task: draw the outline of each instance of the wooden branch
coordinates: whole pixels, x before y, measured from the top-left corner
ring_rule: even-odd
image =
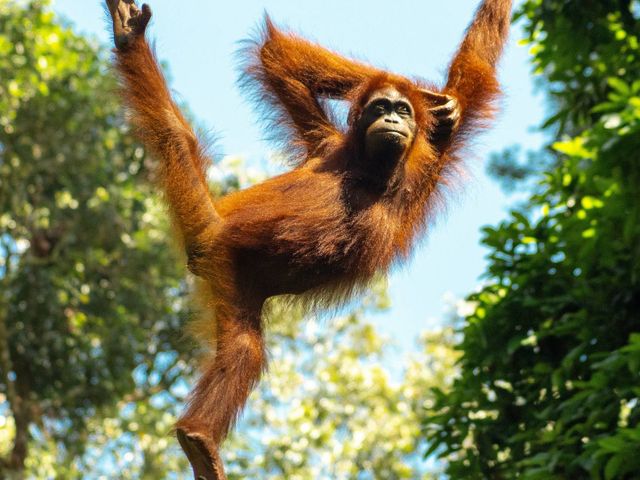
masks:
[[[6,384],[6,389],[7,399],[10,405],[15,405],[19,400],[15,386],[15,380],[11,380],[11,373],[13,369],[9,346],[8,330],[6,326],[6,320],[7,310],[4,302],[0,302],[0,370],[1,380]],[[7,293],[10,281],[11,259],[11,251],[9,246],[5,240],[0,245],[6,253],[6,259],[4,265],[4,274],[2,278],[2,291]]]
[[[13,366],[10,353],[8,329],[6,323],[7,310],[4,302],[0,302],[0,377],[6,386],[6,395],[15,425],[15,433],[12,451],[8,459],[3,461],[0,467],[11,470],[22,470],[27,453],[29,435],[28,430],[29,421],[24,400],[17,392],[16,385],[16,378],[12,378]],[[5,240],[1,245],[6,253],[5,267],[1,291],[8,291],[10,276],[10,271],[12,266],[10,248]]]

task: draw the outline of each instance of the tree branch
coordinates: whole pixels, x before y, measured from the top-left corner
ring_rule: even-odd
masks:
[[[6,388],[6,394],[10,410],[14,419],[15,431],[13,449],[8,459],[3,459],[0,463],[0,469],[22,470],[27,454],[29,416],[23,400],[16,390],[16,377],[12,378],[13,367],[9,345],[9,337],[6,320],[7,310],[5,298],[0,298],[0,382],[4,383]],[[5,253],[4,274],[2,278],[2,292],[7,292],[10,283],[11,263],[11,250],[5,238],[0,244]]]

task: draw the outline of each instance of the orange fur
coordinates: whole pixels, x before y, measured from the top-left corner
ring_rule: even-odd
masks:
[[[117,67],[123,80],[123,93],[138,135],[161,163],[158,177],[187,252],[189,269],[199,277],[210,316],[217,322],[198,326],[203,337],[216,339],[216,351],[206,363],[178,428],[201,437],[213,451],[221,444],[266,365],[261,316],[265,301],[272,296],[288,294],[303,295],[310,303],[329,304],[346,298],[380,272],[386,272],[394,262],[405,260],[425,225],[437,193],[467,137],[490,119],[499,92],[495,68],[507,35],[512,0],[484,0],[450,66],[448,80],[443,92],[457,98],[461,109],[459,128],[444,142],[436,143],[431,137],[436,119],[420,89],[433,87],[347,59],[292,34],[282,32],[267,18],[263,36],[246,51],[248,80],[245,84],[272,123],[287,130],[281,133],[289,152],[295,157],[295,169],[219,199],[212,199],[206,184],[207,157],[194,134],[172,100],[151,49],[141,36],[127,50],[117,52]],[[374,91],[391,85],[412,102],[419,130],[402,163],[388,176],[375,183],[375,164],[366,172],[357,166],[364,153],[356,128],[364,104]],[[342,99],[352,103],[346,132],[332,122],[322,103],[325,98]]]

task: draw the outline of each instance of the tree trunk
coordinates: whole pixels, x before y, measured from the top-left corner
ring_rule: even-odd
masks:
[[[0,297],[0,384],[4,384],[6,395],[15,425],[15,434],[13,448],[8,457],[0,460],[0,478],[21,478],[28,452],[30,413],[28,405],[26,392],[17,392],[17,380],[13,368],[9,343],[9,334],[6,319],[6,306]],[[11,262],[11,257],[9,253],[5,259],[5,273],[2,284],[5,292],[9,282]],[[7,246],[3,245],[5,251],[9,251]]]

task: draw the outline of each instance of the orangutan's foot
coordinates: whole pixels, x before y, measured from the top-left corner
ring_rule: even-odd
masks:
[[[188,433],[184,430],[179,428],[177,431],[177,438],[193,469],[195,480],[226,480],[223,465],[219,455],[217,447],[213,446],[207,439],[198,434]]]

